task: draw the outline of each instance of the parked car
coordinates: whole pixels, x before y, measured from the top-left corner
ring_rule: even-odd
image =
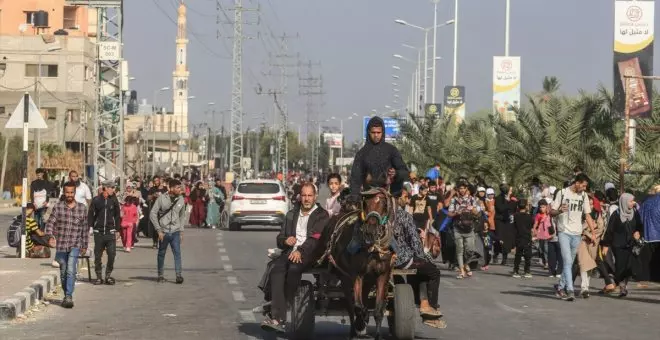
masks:
[[[243,225],[265,225],[280,226],[284,224],[286,214],[289,209],[289,202],[284,187],[276,180],[257,179],[255,180],[246,180],[239,182],[231,198],[229,206],[229,230],[234,231],[240,230]]]

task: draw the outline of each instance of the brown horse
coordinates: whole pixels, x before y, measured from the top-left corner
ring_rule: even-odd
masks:
[[[392,197],[386,190],[378,188],[363,192],[363,199],[361,209],[350,212],[340,217],[332,230],[328,250],[334,273],[340,278],[346,301],[346,305],[351,325],[350,335],[351,339],[366,334],[366,328],[368,320],[368,310],[365,306],[364,300],[375,284],[376,288],[374,315],[377,333],[374,339],[380,339],[381,327],[387,302],[386,298],[388,285],[395,256],[390,247],[392,239],[392,225],[394,221],[395,203]]]

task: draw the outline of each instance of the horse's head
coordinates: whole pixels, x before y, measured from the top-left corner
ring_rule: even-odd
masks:
[[[363,222],[362,229],[363,234],[367,243],[373,245],[377,240],[381,239],[384,235],[389,216],[388,217],[391,197],[387,191],[379,188],[367,191],[362,193],[363,197],[362,218]]]

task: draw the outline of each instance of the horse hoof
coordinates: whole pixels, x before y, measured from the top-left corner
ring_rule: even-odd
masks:
[[[367,334],[367,329],[366,327],[362,329],[356,329],[357,335],[361,337],[366,336]]]

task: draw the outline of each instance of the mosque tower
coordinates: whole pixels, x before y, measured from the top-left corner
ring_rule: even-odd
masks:
[[[187,46],[188,42],[186,28],[186,8],[183,0],[181,0],[178,10],[176,48],[176,62],[175,69],[173,73],[173,114],[172,118],[175,120],[172,127],[173,131],[181,132],[182,138],[187,138],[188,134],[188,83],[189,73],[187,65]]]

